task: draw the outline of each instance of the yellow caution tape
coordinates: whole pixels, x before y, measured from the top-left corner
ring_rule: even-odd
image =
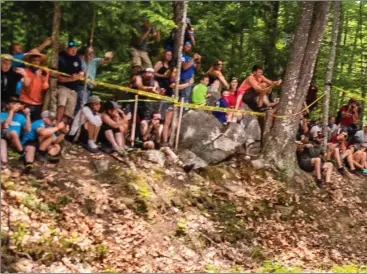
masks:
[[[176,98],[169,97],[154,93],[130,88],[113,84],[93,80],[82,77],[80,80],[90,82],[107,88],[114,89],[143,96],[150,98],[156,99],[162,101],[172,102],[176,105],[178,105],[192,109],[199,109],[203,110],[230,113],[246,114],[256,116],[263,116],[266,114],[262,112],[257,112],[237,109],[225,108],[203,105],[192,104],[179,102]],[[15,61],[24,64],[28,66],[32,66],[38,68],[63,76],[69,77],[72,75],[55,70],[49,68],[45,66],[36,65],[10,56],[6,54],[2,54],[1,57],[6,59]],[[283,119],[293,117],[299,115],[322,98],[325,95],[321,95],[320,97],[308,106],[301,111],[290,115],[273,115],[273,117]],[[348,92],[348,96],[352,97],[357,95]],[[365,98],[357,98],[360,100],[367,101]],[[132,102],[136,100],[131,100]]]

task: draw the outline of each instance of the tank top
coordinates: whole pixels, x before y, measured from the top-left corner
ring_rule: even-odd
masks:
[[[246,93],[250,88],[254,88],[251,85],[248,81],[248,79],[250,76],[248,77],[243,81],[241,85],[238,89],[238,95],[240,95]],[[256,79],[255,77],[255,79],[257,82],[259,84],[263,82],[263,79],[261,78]]]

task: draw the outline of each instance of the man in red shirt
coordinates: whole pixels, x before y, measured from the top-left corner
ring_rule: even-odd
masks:
[[[238,96],[237,95],[236,109],[238,109],[242,100],[253,110],[262,107],[264,103],[264,98],[271,90],[275,86],[279,86],[282,81],[280,80],[276,81],[272,81],[268,79],[263,75],[263,69],[259,66],[255,65],[252,70],[252,74],[245,79],[240,86],[237,92]],[[264,87],[260,84],[265,82],[267,87]]]
[[[354,126],[358,124],[359,114],[357,102],[355,99],[351,98],[348,103],[347,105],[343,105],[340,110],[341,114],[341,118],[340,123],[342,127],[345,127],[350,128],[348,127]]]
[[[337,135],[331,137],[331,138],[327,146],[327,159],[329,162],[332,156],[336,161],[337,163],[337,169],[339,173],[344,174],[344,168],[342,162],[342,160],[346,160],[346,161],[349,166],[352,173],[355,173],[355,169],[353,159],[353,149],[349,149],[348,147],[347,138],[348,135],[346,131],[342,130],[340,130]]]

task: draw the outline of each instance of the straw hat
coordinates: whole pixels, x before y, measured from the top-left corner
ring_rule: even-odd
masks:
[[[26,53],[24,57],[23,58],[24,61],[29,62],[30,62],[31,58],[31,57],[36,56],[42,57],[41,58],[41,63],[46,62],[48,58],[49,57],[44,54],[40,53],[37,49],[34,49],[30,51],[31,52]]]

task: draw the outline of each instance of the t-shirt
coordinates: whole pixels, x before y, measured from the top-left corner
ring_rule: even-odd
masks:
[[[82,72],[82,66],[80,58],[77,56],[73,56],[69,55],[65,52],[60,52],[59,57],[58,68],[60,72],[66,73],[70,75],[76,74]],[[61,85],[66,87],[72,90],[76,91],[80,82],[81,81],[72,81],[74,82],[69,82],[65,83],[61,82],[58,82],[58,85]]]
[[[213,115],[222,123],[225,124],[227,121],[227,114],[224,112],[213,111]],[[221,98],[217,101],[216,107],[228,108],[228,105],[225,99]]]
[[[21,67],[24,68],[25,66],[25,64],[15,61],[12,61],[12,66],[13,68],[17,67]],[[21,54],[17,54],[13,55],[13,58],[17,59],[22,60],[25,55],[25,53],[19,53]]]
[[[12,122],[10,123],[9,128],[5,131],[8,132],[15,131],[18,136],[20,136],[22,128],[26,125],[26,118],[23,114],[17,113],[16,112],[13,116]],[[9,114],[8,112],[1,112],[0,117],[0,121],[2,122],[6,120]]]
[[[194,76],[195,72],[195,63],[192,64],[188,69],[184,70],[182,66],[181,72],[181,76],[180,77],[181,81],[186,81],[190,79]],[[193,58],[188,55],[184,54],[183,53],[182,59],[182,63],[186,63],[190,61]]]
[[[22,76],[11,69],[9,71],[5,72],[1,71],[1,101],[4,103],[8,103],[10,98],[10,97],[15,96],[13,97],[18,97],[16,93],[16,87],[18,82],[22,77]]]
[[[138,50],[143,51],[147,51],[148,47],[149,34],[144,40],[140,41],[139,42],[139,38],[146,32],[146,30],[145,26],[142,26],[138,24],[134,24],[134,29],[132,35],[132,47]],[[152,29],[151,27],[151,33],[155,32],[154,31],[153,27]]]
[[[99,113],[93,113],[90,107],[86,106],[84,108],[77,113],[73,121],[73,123],[71,129],[69,133],[70,136],[74,136],[77,132],[80,127],[87,121],[93,125],[98,127],[102,125],[102,122],[101,117]]]
[[[343,118],[341,118],[341,122],[340,120],[341,125],[346,127],[350,126],[353,122],[353,113],[350,111],[348,111],[348,106],[344,105],[346,106],[344,106],[339,110],[342,112],[346,112],[346,116]]]
[[[85,74],[86,76],[88,73],[88,78],[94,80],[96,79],[96,76],[97,68],[99,65],[102,58],[93,58],[89,63],[89,64],[84,60],[82,60],[82,67],[83,71]],[[95,87],[92,85],[94,84],[89,83],[88,82],[88,87],[91,88]]]
[[[243,81],[238,89],[237,94],[240,95],[246,93],[249,89],[253,88],[251,84],[249,83],[248,79],[250,76],[248,77]],[[262,84],[263,78],[259,77],[261,78],[256,79],[255,77],[255,81],[257,81],[259,85],[261,82]]]
[[[237,97],[233,94],[231,93],[227,95],[223,95],[222,97],[227,103],[229,108],[235,108],[237,100]]]
[[[41,119],[34,121],[31,125],[31,131],[28,132],[24,132],[21,142],[23,146],[26,142],[31,141],[35,141],[37,138],[37,130],[40,128],[45,128],[46,126],[43,120]]]
[[[192,93],[192,103],[195,104],[205,104],[206,102],[206,97],[208,89],[209,88],[205,85],[201,83],[200,83],[194,87]]]
[[[337,139],[338,135],[333,136],[331,137],[329,142],[332,143],[336,144],[339,143],[341,144],[341,142]],[[345,147],[349,146],[348,145],[347,141],[345,139],[344,142]]]
[[[27,68],[26,67],[25,72],[30,79],[31,77],[31,81],[30,86],[27,87],[23,84],[22,89],[20,93],[19,99],[25,103],[35,105],[42,105],[43,103],[43,99],[44,91],[47,89],[43,89],[43,87],[42,76],[37,76],[31,69]],[[46,75],[47,75],[48,78],[48,72]]]

